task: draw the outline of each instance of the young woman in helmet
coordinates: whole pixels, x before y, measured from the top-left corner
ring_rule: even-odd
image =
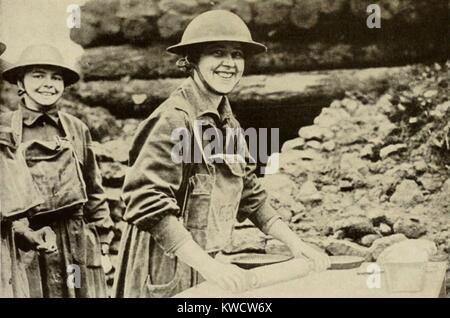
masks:
[[[214,259],[215,255],[226,248],[230,241],[235,222],[249,219],[264,232],[286,243],[296,257],[303,255],[311,260],[318,271],[328,267],[329,261],[326,255],[302,242],[274,212],[266,199],[266,193],[256,178],[254,165],[237,160],[230,160],[229,153],[215,154],[222,160],[212,160],[202,152],[203,160],[199,162],[173,160],[172,156],[178,141],[172,137],[176,129],[184,129],[192,134],[193,143],[203,150],[205,143],[196,123],[201,123],[201,130],[210,128],[222,130],[229,128],[239,128],[239,124],[233,115],[227,97],[241,79],[247,56],[266,51],[265,46],[252,40],[249,30],[243,21],[235,14],[221,10],[214,10],[199,15],[187,27],[179,44],[169,47],[168,51],[183,56],[181,63],[189,72],[189,78],[157,109],[140,125],[130,152],[130,166],[123,188],[123,197],[127,206],[123,217],[129,224],[123,235],[119,257],[121,263],[118,267],[114,290],[117,297],[168,297],[197,284],[204,279],[236,292],[246,289],[247,276],[245,271],[231,264],[224,264]]]
[[[60,52],[50,45],[34,45],[26,48],[15,65],[2,72],[3,79],[18,86],[21,99],[17,110],[5,115],[10,118],[10,126],[15,136],[16,151],[24,157],[25,165],[24,172],[31,174],[33,184],[36,188],[43,202],[28,211],[30,227],[36,230],[49,226],[56,234],[57,251],[53,253],[35,255],[27,268],[31,297],[106,297],[106,288],[104,275],[100,265],[101,249],[107,250],[107,236],[113,224],[109,215],[109,210],[100,181],[99,173],[91,143],[91,137],[87,126],[78,119],[57,109],[57,105],[66,87],[75,83],[79,78],[78,73],[65,63]]]
[[[56,245],[55,236],[51,229],[47,226],[35,232],[29,228],[26,216],[26,211],[36,206],[42,202],[36,189],[33,185],[31,175],[23,171],[25,162],[22,157],[17,157],[15,152],[14,137],[10,128],[6,123],[6,117],[0,115],[0,183],[2,187],[0,194],[0,298],[19,297],[30,297],[25,268],[20,258],[18,248],[24,250],[35,249],[41,252],[54,252]],[[0,56],[7,47],[0,42]]]

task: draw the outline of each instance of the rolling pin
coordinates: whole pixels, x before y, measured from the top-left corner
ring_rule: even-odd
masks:
[[[272,285],[279,283],[296,279],[303,277],[310,273],[312,269],[311,262],[301,258],[297,258],[284,262],[255,268],[248,270],[249,278],[249,285],[250,289],[254,289]]]

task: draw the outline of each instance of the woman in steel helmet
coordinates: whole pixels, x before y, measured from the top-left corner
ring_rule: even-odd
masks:
[[[106,255],[108,234],[113,225],[104,193],[93,149],[91,136],[87,126],[78,119],[58,109],[58,103],[66,87],[78,81],[79,77],[78,72],[65,63],[61,53],[52,45],[43,44],[27,46],[22,53],[17,63],[2,73],[4,79],[17,86],[21,98],[17,110],[5,115],[9,116],[18,154],[22,155],[25,160],[22,173],[31,174],[31,182],[37,189],[41,202],[27,211],[30,228],[37,230],[51,227],[56,237],[51,253],[42,253],[34,255],[27,272],[30,285],[30,293],[32,297],[46,297],[50,298],[63,297],[106,297],[106,280],[101,266],[102,252]]]
[[[34,249],[43,252],[52,252],[56,243],[53,231],[48,227],[35,231],[29,228],[26,216],[27,210],[36,206],[42,202],[36,189],[32,184],[31,176],[23,171],[22,158],[17,158],[15,151],[14,138],[12,132],[9,128],[7,116],[0,116],[0,183],[3,187],[0,193],[0,297],[4,298],[15,297],[30,297],[25,267],[18,256],[18,248],[25,250]],[[0,42],[0,56],[7,47]]]
[[[227,96],[238,84],[243,74],[246,57],[266,51],[265,46],[252,40],[249,30],[241,18],[231,12],[220,10],[212,10],[199,15],[187,27],[179,44],[167,48],[169,52],[181,55],[178,65],[184,68],[189,74],[188,79],[140,125],[130,152],[130,165],[123,188],[123,197],[127,206],[124,217],[128,224],[123,234],[119,256],[119,265],[114,287],[115,297],[168,297],[206,280],[232,291],[240,292],[248,288],[249,278],[246,271],[234,265],[221,263],[214,258],[216,254],[225,250],[231,245],[232,233],[235,223],[249,219],[264,232],[286,243],[295,257],[303,255],[311,259],[316,269],[322,270],[328,267],[329,261],[327,256],[302,242],[277,215],[269,205],[266,193],[256,176],[254,164],[238,159],[228,146],[225,151],[207,152],[205,131],[218,131],[226,135],[241,127],[232,113]],[[192,147],[182,149],[182,158],[178,157],[180,142],[176,137],[180,132]],[[194,154],[200,149],[200,161]]]

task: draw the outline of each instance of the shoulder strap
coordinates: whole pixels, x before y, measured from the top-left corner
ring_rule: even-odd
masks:
[[[184,226],[186,221],[186,209],[189,192],[190,192],[189,181],[193,171],[193,163],[188,163],[182,162],[183,166],[183,177],[182,184],[180,189],[178,203],[181,209],[180,212],[180,221],[182,219]],[[188,119],[188,124],[192,127],[192,114],[187,110],[189,109],[185,103],[183,99],[178,96],[171,96],[174,98],[175,102],[180,107],[175,107],[183,111],[187,115]]]
[[[193,163],[187,163],[183,162],[183,177],[182,184],[180,189],[178,203],[181,209],[180,212],[180,218],[183,222],[185,226],[186,219],[186,209],[188,198],[189,193],[191,190],[189,185],[190,183],[190,178],[193,174]],[[188,118],[187,123],[192,132],[194,128],[194,117],[191,111],[190,106],[183,98],[177,95],[172,95],[171,98],[173,98],[174,102],[177,106],[175,107],[186,114]],[[189,144],[193,144],[192,142]]]
[[[210,168],[207,163],[207,159],[205,154],[203,150],[203,146],[201,138],[200,133],[196,124],[196,119],[193,112],[192,107],[188,102],[178,95],[173,95],[171,97],[176,105],[176,108],[182,111],[187,114],[188,119],[188,123],[193,134],[193,139],[190,145],[197,143],[202,155],[203,160],[204,160],[209,173],[211,173]],[[189,182],[190,178],[192,174],[194,163],[183,163],[185,168],[184,170],[183,177],[182,186],[180,190],[180,194],[181,200],[178,201],[181,208],[180,216],[185,223],[186,219],[186,208],[188,196],[190,191]]]
[[[182,195],[181,200],[183,200],[179,203],[180,209],[181,207],[180,214],[180,218],[183,222],[183,224],[186,220],[186,209],[188,197],[190,191],[189,182],[192,172],[193,168],[192,164],[184,164],[185,170],[183,173],[183,178],[182,185],[180,191]]]
[[[58,111],[58,116],[61,122],[62,130],[63,128],[65,135],[66,133],[66,138],[72,142],[73,141],[73,137],[72,136],[74,135],[71,130],[72,126],[69,122],[70,121],[69,119],[64,112]]]
[[[23,119],[22,113],[20,109],[16,109],[18,110],[13,111],[11,118],[11,126],[13,133],[14,138],[17,146],[19,146],[22,142]]]
[[[58,115],[61,123],[62,128],[65,134],[68,141],[72,146],[74,151],[74,155],[76,156],[78,161],[84,163],[85,161],[85,150],[82,141],[75,137],[81,136],[79,131],[78,131],[76,126],[73,120],[65,113],[61,111],[58,111]]]

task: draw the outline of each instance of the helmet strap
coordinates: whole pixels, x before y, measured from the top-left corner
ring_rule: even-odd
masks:
[[[200,71],[197,65],[195,64],[194,63],[193,67],[197,74],[199,78],[205,87],[209,90],[215,94],[223,96],[224,94],[219,92],[209,85]]]

